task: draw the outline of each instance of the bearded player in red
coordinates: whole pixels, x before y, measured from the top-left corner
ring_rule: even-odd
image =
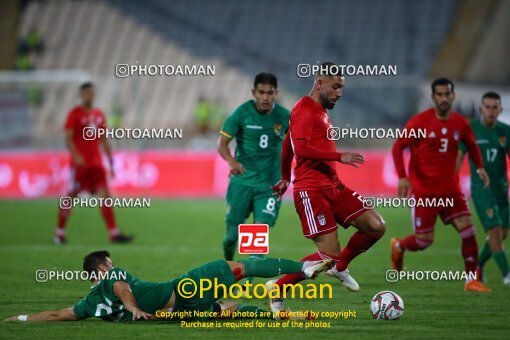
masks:
[[[382,218],[375,210],[364,208],[362,196],[345,186],[337,176],[336,166],[338,162],[356,167],[365,162],[363,155],[356,153],[340,153],[336,151],[336,142],[328,138],[328,129],[332,127],[326,109],[332,110],[342,95],[344,77],[333,73],[335,65],[323,62],[320,66],[311,93],[300,99],[294,106],[291,113],[289,131],[283,143],[281,168],[282,178],[272,189],[281,197],[289,186],[291,174],[291,165],[294,155],[296,160],[294,187],[294,204],[301,221],[304,236],[312,240],[319,250],[305,257],[301,261],[332,259],[337,263],[326,274],[338,278],[344,287],[352,291],[359,291],[359,285],[349,273],[348,266],[351,261],[360,254],[366,251],[384,235],[385,223]],[[345,247],[341,249],[338,238],[337,223],[346,228],[352,225],[359,230],[350,239]],[[275,283],[282,288],[284,284],[293,284],[305,279],[302,274],[288,274],[275,281],[267,282],[269,288]],[[270,304],[273,312],[280,312],[283,308],[283,299],[271,299]]]
[[[453,207],[428,207],[418,206],[412,209],[414,233],[402,239],[395,238],[391,239],[391,262],[394,269],[400,271],[403,267],[403,256],[405,251],[418,251],[426,249],[433,243],[435,222],[438,215],[445,224],[452,224],[459,233],[462,240],[462,255],[464,259],[466,274],[474,276],[476,270],[478,250],[475,232],[466,201],[460,187],[459,180],[456,170],[456,160],[458,153],[458,145],[461,141],[466,147],[470,156],[477,168],[478,175],[487,188],[490,182],[484,169],[480,151],[476,144],[473,132],[467,120],[457,112],[452,111],[452,104],[455,98],[454,85],[450,80],[443,78],[435,80],[432,84],[432,99],[435,106],[411,118],[407,124],[405,129],[425,129],[427,138],[400,138],[394,144],[392,152],[395,165],[399,177],[398,188],[398,195],[406,198],[409,192],[417,199],[435,198],[440,199],[453,199]],[[468,280],[465,284],[464,291],[488,292],[492,291],[477,280]],[[406,147],[410,148],[411,157],[409,167],[409,180],[404,165],[403,152]]]
[[[71,156],[72,184],[68,197],[75,198],[80,192],[85,191],[103,198],[111,197],[108,187],[106,171],[103,164],[100,148],[102,146],[108,158],[112,177],[114,172],[111,148],[106,138],[84,139],[84,131],[88,128],[105,128],[105,117],[102,111],[93,107],[95,93],[93,83],[83,83],[80,88],[81,105],[75,107],[68,114],[65,125],[66,139],[66,144]],[[110,242],[115,243],[124,243],[132,241],[133,237],[125,235],[117,228],[112,206],[101,206],[100,210],[108,228]],[[71,207],[61,207],[59,211],[57,227],[53,243],[60,244],[66,243],[65,232],[66,224],[71,212]]]

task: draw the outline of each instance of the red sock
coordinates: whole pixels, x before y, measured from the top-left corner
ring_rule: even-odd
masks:
[[[103,218],[107,226],[109,233],[110,237],[114,236],[119,233],[118,229],[116,228],[116,224],[115,219],[112,208],[107,206],[101,206],[100,210]]]
[[[346,270],[350,262],[356,257],[360,254],[366,251],[381,238],[383,234],[375,233],[365,233],[358,231],[352,235],[347,244],[340,253],[339,258],[336,264],[337,271],[342,271]]]
[[[478,248],[477,241],[475,235],[475,230],[472,225],[460,231],[460,235],[462,239],[462,255],[464,259],[465,265],[465,270],[467,274],[474,274],[476,270],[476,267],[478,259]]]
[[[418,243],[418,239],[413,233],[405,238],[399,241],[398,245],[401,250],[414,251],[422,250],[423,249],[421,245],[419,244]]]
[[[300,274],[287,274],[278,279],[276,283],[278,285],[282,288],[284,284],[294,284],[301,281],[305,279],[305,275],[304,277],[303,274],[299,273]],[[322,260],[324,255],[319,253],[320,252],[314,252],[316,253],[310,254],[301,259],[301,262],[308,261],[317,261]]]
[[[72,208],[67,209],[59,208],[58,217],[58,221],[56,233],[59,236],[64,236],[65,232],[65,228],[67,223],[67,221],[71,213]]]

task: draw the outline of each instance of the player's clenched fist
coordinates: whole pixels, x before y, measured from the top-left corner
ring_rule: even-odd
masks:
[[[362,164],[366,163],[364,158],[361,154],[357,153],[344,152],[346,153],[341,153],[341,156],[339,162],[346,164],[351,165],[358,168],[359,166],[356,164]]]
[[[234,175],[242,175],[244,172],[244,166],[240,163],[235,160],[232,160],[228,163],[230,168],[230,173]]]

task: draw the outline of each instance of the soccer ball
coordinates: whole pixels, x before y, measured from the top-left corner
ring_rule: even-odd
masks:
[[[394,292],[390,291],[381,291],[374,296],[371,301],[371,311],[374,319],[383,320],[394,320],[399,319],[402,315],[404,311],[404,303],[402,299],[399,295]]]

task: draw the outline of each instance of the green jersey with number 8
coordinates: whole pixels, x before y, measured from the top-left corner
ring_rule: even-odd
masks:
[[[253,100],[249,100],[237,108],[226,120],[220,134],[228,138],[236,140],[236,144],[235,159],[242,164],[245,170],[243,175],[231,175],[230,181],[236,183],[251,187],[266,187],[276,183],[280,178],[280,159],[282,142],[289,126],[290,112],[282,106],[275,104],[273,110],[267,114],[263,114],[258,111]]]

